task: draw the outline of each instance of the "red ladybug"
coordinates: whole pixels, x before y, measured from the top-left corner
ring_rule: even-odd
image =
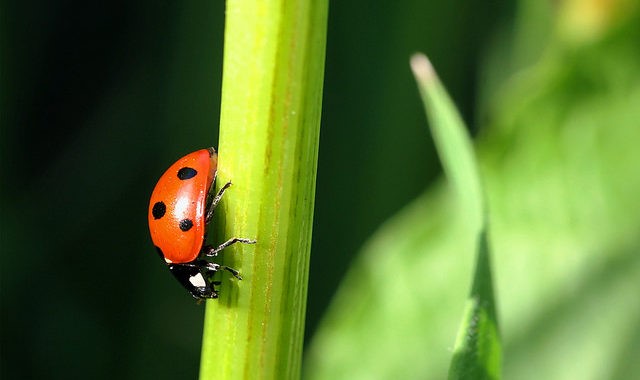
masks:
[[[223,249],[237,242],[253,244],[257,241],[243,238],[232,238],[215,248],[206,244],[206,228],[212,217],[216,206],[231,182],[226,183],[214,197],[212,192],[217,170],[217,155],[214,148],[208,148],[191,153],[180,159],[169,168],[160,178],[151,195],[148,216],[149,228],[153,242],[160,257],[164,260],[175,277],[196,299],[217,298],[219,293],[214,288],[221,282],[212,280],[213,275],[220,269],[226,270],[241,280],[239,273],[231,268],[207,261],[206,257],[215,257]]]

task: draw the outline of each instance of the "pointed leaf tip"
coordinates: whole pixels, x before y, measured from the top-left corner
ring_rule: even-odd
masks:
[[[410,65],[416,79],[419,83],[423,86],[432,81],[436,76],[435,71],[430,61],[427,56],[422,53],[416,53],[411,56],[410,61]]]

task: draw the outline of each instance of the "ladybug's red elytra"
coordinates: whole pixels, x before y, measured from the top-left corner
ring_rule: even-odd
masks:
[[[212,194],[217,168],[217,155],[214,148],[208,148],[191,153],[178,160],[161,176],[151,195],[148,216],[149,227],[152,239],[158,253],[176,278],[196,299],[217,298],[219,294],[214,287],[221,282],[212,280],[213,275],[220,269],[226,270],[240,280],[240,274],[234,269],[207,261],[207,257],[215,257],[221,250],[237,242],[255,245],[256,241],[244,238],[232,238],[217,247],[205,244],[206,238],[206,227],[212,218],[215,208],[226,190],[231,186],[231,182],[226,183],[216,195]]]

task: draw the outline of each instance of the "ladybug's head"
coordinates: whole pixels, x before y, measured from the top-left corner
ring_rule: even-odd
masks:
[[[169,269],[175,277],[192,295],[195,299],[218,298],[218,293],[213,286],[220,283],[212,281],[207,277],[207,272],[201,269],[199,266],[191,264],[170,264]]]

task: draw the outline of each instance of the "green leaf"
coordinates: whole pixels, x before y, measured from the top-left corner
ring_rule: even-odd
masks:
[[[469,220],[469,224],[478,237],[476,267],[473,283],[456,343],[449,374],[449,379],[500,379],[501,347],[493,290],[490,259],[490,248],[487,235],[488,225],[487,211],[483,199],[480,176],[471,141],[467,133],[467,129],[455,106],[437,77],[428,59],[423,54],[415,54],[411,60],[411,66],[418,84],[434,139],[447,176],[461,199],[461,211]]]
[[[480,235],[474,283],[466,306],[462,325],[455,346],[448,379],[499,379],[501,375],[501,361],[502,350],[494,298],[490,261],[490,250],[486,230],[483,230]]]
[[[301,361],[318,148],[325,49],[327,10],[327,1],[247,1],[231,0],[227,2],[219,154],[218,187],[228,181],[234,182],[220,205],[218,219],[218,240],[222,241],[234,236],[254,238],[259,242],[254,246],[236,245],[224,251],[224,263],[241,271],[244,281],[237,281],[224,276],[219,299],[207,301],[200,377],[204,379],[290,379],[299,377]]]
[[[560,45],[558,40],[542,41],[544,55],[525,59],[508,44],[513,31],[505,28],[505,37],[497,39],[506,49],[489,61],[494,72],[504,73],[485,96],[487,109],[481,110],[482,131],[475,143],[491,214],[490,234],[496,295],[500,308],[500,332],[504,347],[503,375],[509,379],[625,379],[638,378],[640,349],[640,303],[636,302],[640,275],[640,196],[640,158],[638,121],[640,117],[640,6],[616,10],[613,26],[596,40]],[[451,337],[455,336],[468,289],[473,257],[479,243],[467,216],[458,212],[459,198],[439,181],[382,225],[360,251],[311,342],[304,371],[310,379],[363,378],[441,379],[446,377],[452,354]],[[610,13],[622,0],[597,9]],[[515,35],[533,30],[516,25]],[[529,24],[530,20],[519,14],[519,24]],[[479,76],[479,85],[492,78]]]
[[[484,205],[479,173],[471,142],[465,125],[454,104],[439,80],[430,62],[423,54],[418,53],[411,57],[411,67],[416,78],[431,130],[446,176],[461,201],[461,208],[470,221],[473,228],[481,228],[483,216],[486,212]]]

